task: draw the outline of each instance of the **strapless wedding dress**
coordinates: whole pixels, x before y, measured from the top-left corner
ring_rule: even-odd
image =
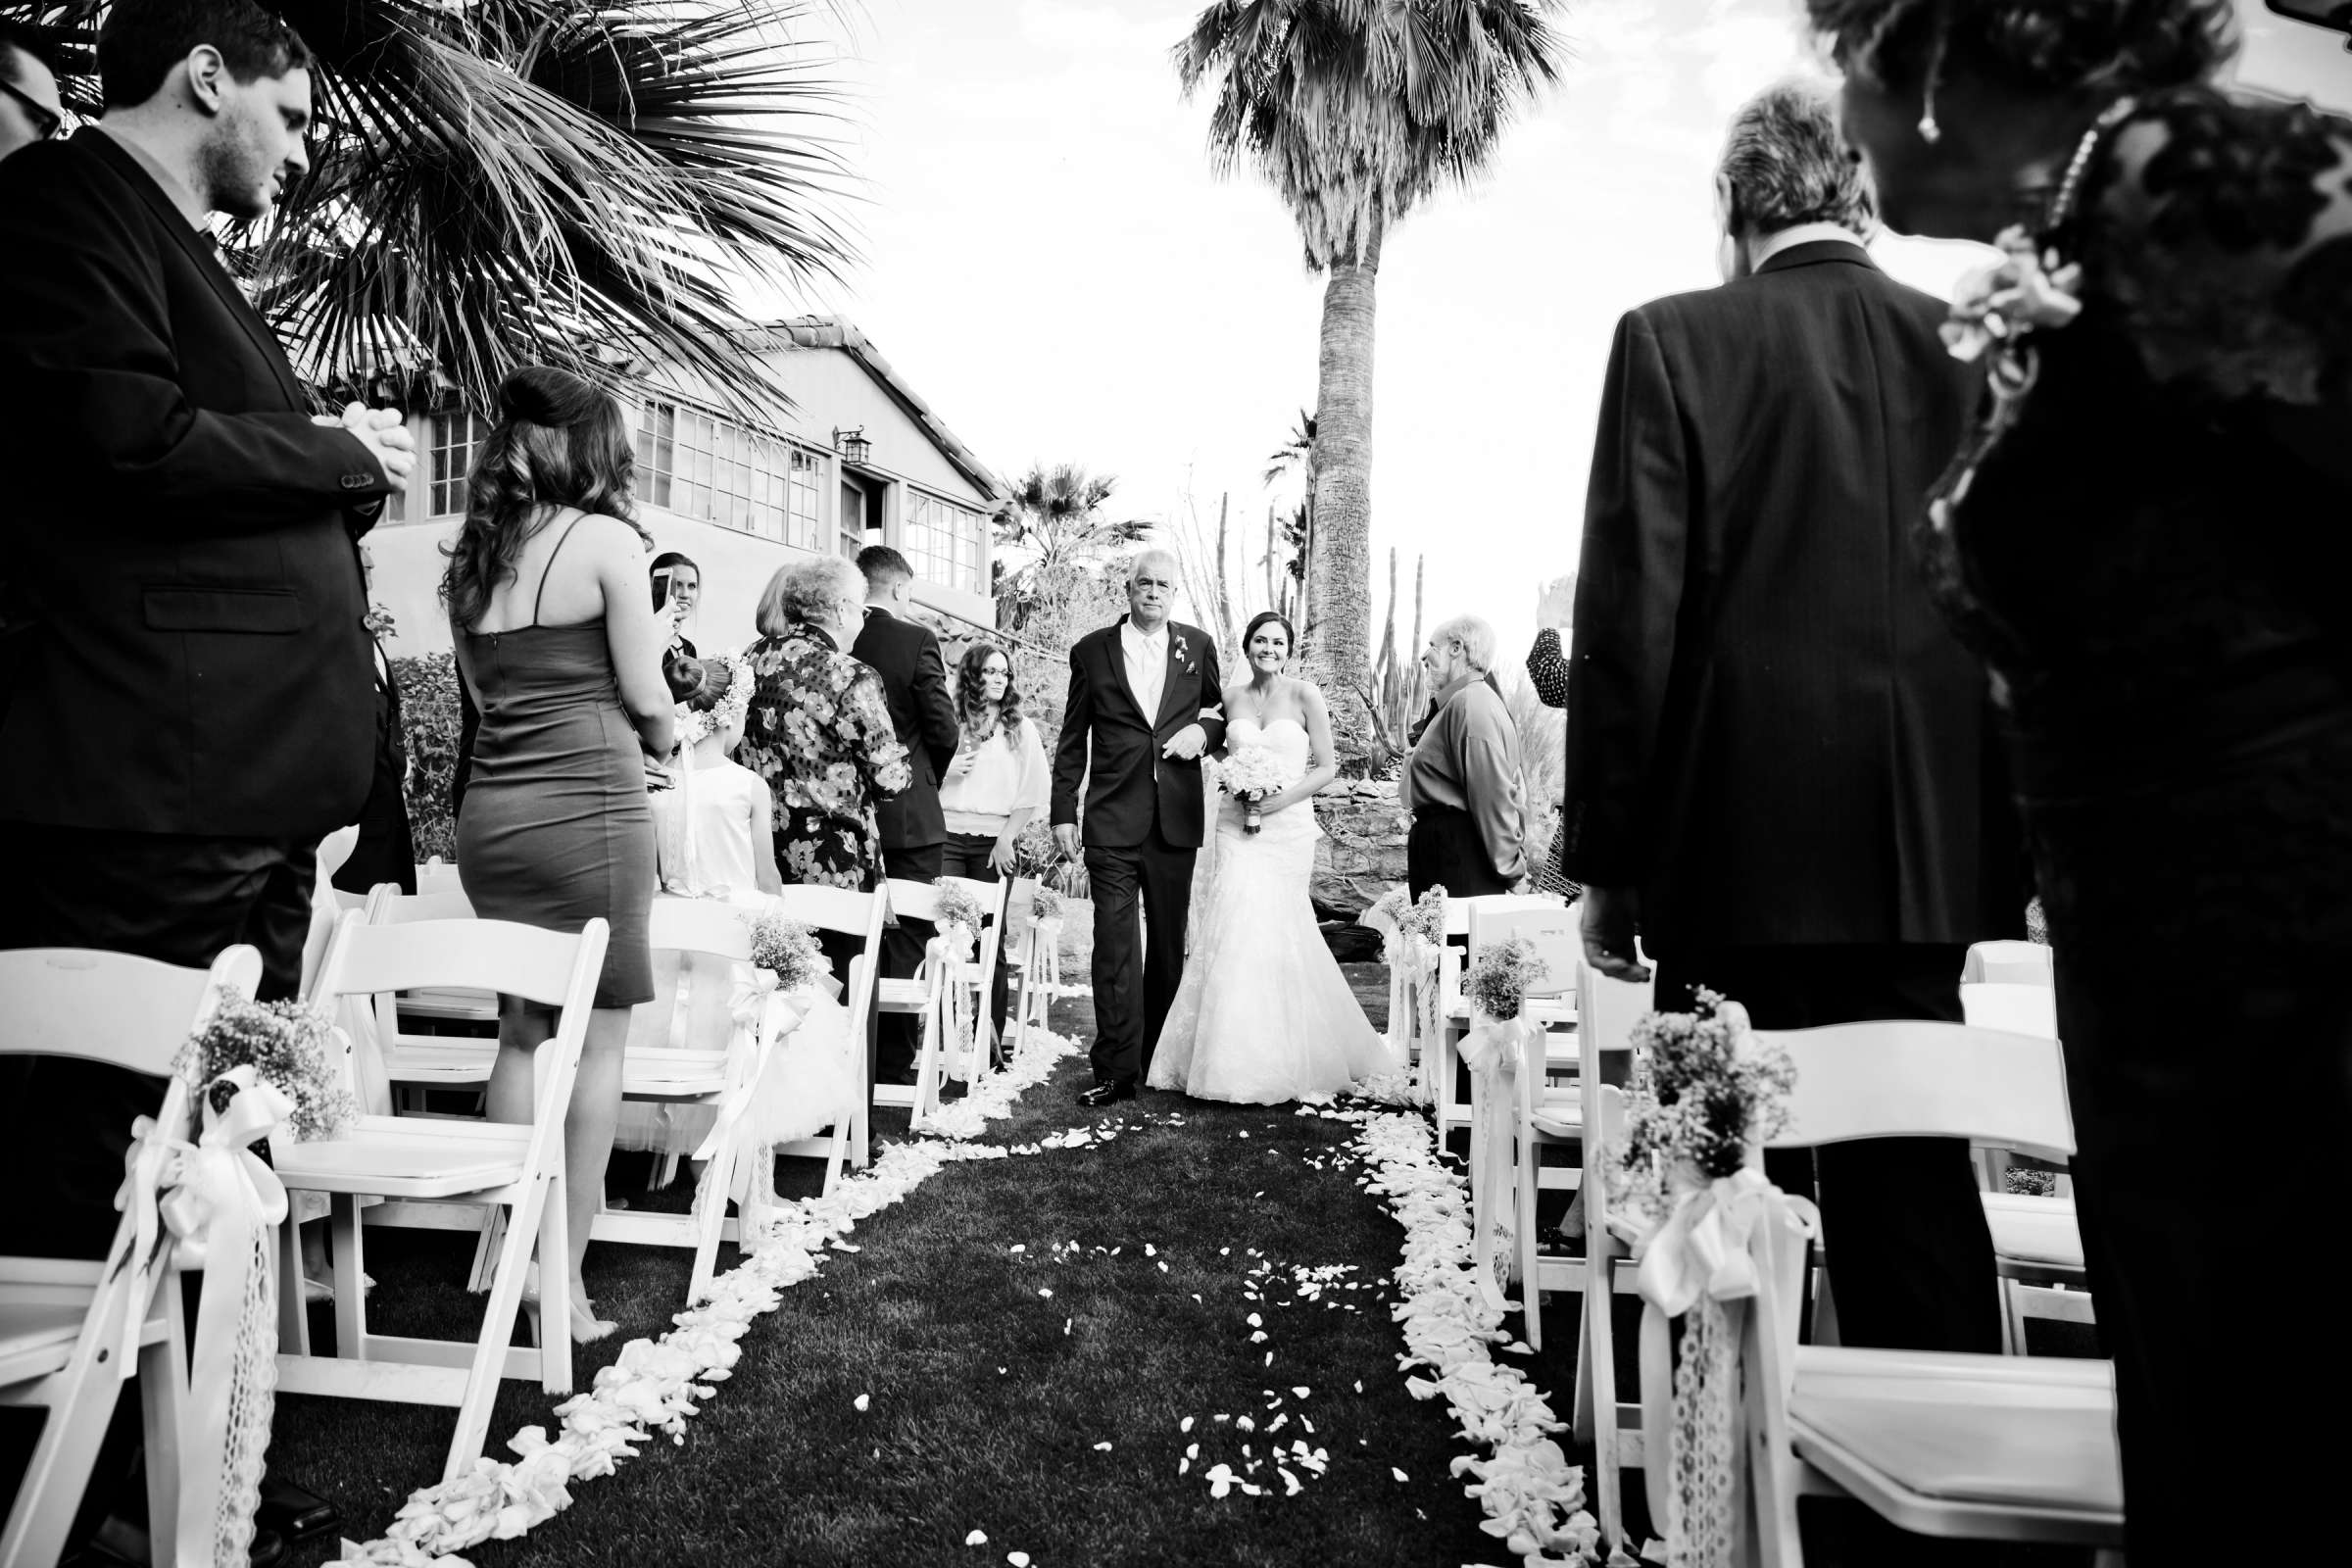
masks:
[[[1247,834],[1240,805],[1225,796],[1218,807],[1214,870],[1203,915],[1194,923],[1192,953],[1154,1051],[1147,1084],[1205,1099],[1251,1103],[1277,1103],[1338,1091],[1391,1066],[1384,1041],[1372,1028],[1319,933],[1309,897],[1309,882],[1318,829],[1309,801],[1262,818],[1261,832]],[[1303,771],[1311,749],[1304,726],[1286,718],[1262,727],[1246,717],[1229,724],[1229,741],[1274,746]]]

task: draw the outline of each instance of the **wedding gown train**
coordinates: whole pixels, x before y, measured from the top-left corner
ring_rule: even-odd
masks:
[[[1271,1104],[1338,1091],[1392,1066],[1384,1042],[1372,1028],[1318,930],[1308,893],[1318,828],[1310,803],[1302,802],[1263,819],[1260,833],[1246,834],[1240,806],[1226,796],[1219,805],[1213,878],[1183,977],[1154,1051],[1147,1084],[1202,1099]],[[1264,727],[1243,717],[1228,726],[1232,740],[1277,747],[1303,771],[1310,749],[1306,730],[1295,720],[1279,719]]]

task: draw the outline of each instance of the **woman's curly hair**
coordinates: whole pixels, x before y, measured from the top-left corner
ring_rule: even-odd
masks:
[[[1828,43],[1839,68],[1880,87],[1916,87],[1937,73],[1976,77],[2015,89],[2099,97],[2149,91],[2205,80],[2235,52],[2238,41],[2232,0],[1806,0],[1811,26]]]
[[[499,389],[499,419],[477,449],[468,478],[466,515],[457,535],[443,549],[448,562],[440,593],[456,625],[469,629],[481,620],[499,584],[515,577],[515,561],[543,509],[562,506],[618,518],[638,528],[630,500],[635,465],[626,416],[612,395],[567,370],[530,364],[509,373]]]
[[[1009,651],[994,643],[980,639],[967,648],[958,662],[956,700],[959,719],[966,731],[975,731],[989,715],[989,705],[983,694],[983,672],[987,659],[993,655],[1005,662],[1005,695],[996,707],[996,723],[1007,738],[1016,733],[1023,719],[1015,667]]]

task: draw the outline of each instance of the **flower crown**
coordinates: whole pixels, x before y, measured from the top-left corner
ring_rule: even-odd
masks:
[[[731,678],[725,693],[711,709],[697,710],[687,703],[676,704],[675,710],[680,746],[691,747],[710,735],[721,732],[746,718],[756,680],[749,662],[740,651],[730,650],[715,657],[729,667]]]

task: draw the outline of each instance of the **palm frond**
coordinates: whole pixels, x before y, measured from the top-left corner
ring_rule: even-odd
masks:
[[[1549,21],[1561,0],[1218,0],[1200,12],[1172,56],[1187,97],[1215,82],[1208,128],[1212,166],[1223,174],[1248,164],[1269,181],[1294,213],[1312,269],[1359,259],[1375,248],[1380,232],[1441,184],[1466,182],[1482,172],[1508,122],[1556,78],[1566,50]]]
[[[670,363],[706,384],[739,416],[763,425],[786,396],[763,358],[744,352],[740,295],[760,286],[794,294],[842,274],[858,255],[845,212],[857,193],[842,138],[847,89],[831,77],[820,25],[850,15],[836,0],[281,0],[277,7],[317,52],[315,168],[268,221],[229,232],[224,249],[310,377],[323,384],[438,373],[473,408],[492,407],[497,381],[519,363],[555,363],[614,387],[631,364]],[[0,6],[95,34],[97,3]]]

